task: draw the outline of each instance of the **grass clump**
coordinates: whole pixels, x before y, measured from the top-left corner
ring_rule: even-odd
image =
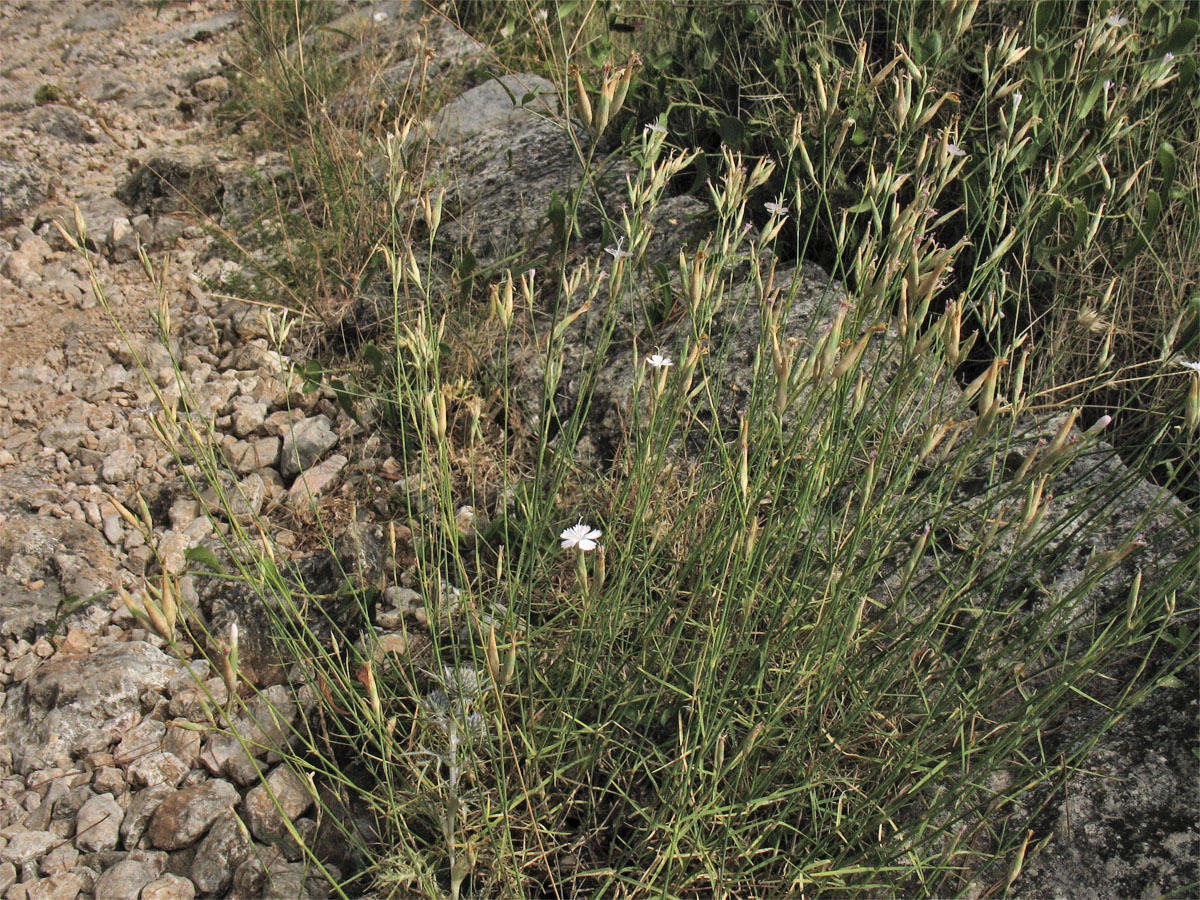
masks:
[[[1196,664],[1196,510],[1141,480],[1156,460],[1194,467],[1200,400],[1173,407],[1178,390],[1200,391],[1200,374],[1178,365],[1195,320],[1177,311],[1154,365],[1110,357],[1098,376],[1075,377],[1044,279],[1081,280],[1138,234],[1100,217],[1095,234],[1047,257],[1040,248],[1064,229],[1054,205],[1140,209],[1153,188],[1135,178],[1124,193],[1093,183],[1078,114],[1016,81],[1016,62],[1054,49],[1069,61],[1077,32],[1111,62],[1133,43],[1080,8],[1035,16],[999,43],[983,39],[988,9],[946,3],[935,31],[920,5],[827,7],[807,48],[779,49],[789,30],[777,5],[647,7],[645,32],[745,42],[749,32],[719,24],[755,14],[738,70],[812,106],[794,110],[745,97],[737,116],[699,88],[669,101],[654,127],[630,127],[625,110],[671,97],[681,81],[659,49],[650,88],[639,87],[637,59],[588,70],[613,22],[570,3],[544,16],[531,8],[519,29],[556,84],[584,183],[565,203],[550,260],[508,262],[483,299],[462,291],[440,239],[443,189],[406,155],[426,152],[409,117],[378,139],[374,182],[354,154],[328,150],[368,141],[303,101],[325,62],[260,101],[306,110],[288,153],[308,173],[299,231],[346,290],[381,272],[392,306],[355,379],[340,382],[350,404],[395,452],[382,577],[346,563],[336,596],[311,596],[263,532],[234,528],[228,549],[241,579],[263,595],[305,712],[274,750],[320,790],[322,817],[357,853],[334,871],[312,840],[303,848],[340,896],[851,896],[1001,894],[1045,840],[1028,822],[1101,733],[1154,690],[1180,690]],[[706,235],[665,264],[652,259],[655,212],[690,176],[712,211]],[[1131,408],[1104,400],[1132,378],[1145,386],[1154,443],[1126,446],[1126,467],[1104,441],[1112,420],[1086,416],[1098,404],[1119,421]],[[577,196],[605,196],[601,173],[625,157],[637,161],[620,197],[604,205],[607,248],[577,242]],[[234,636],[207,636],[216,670],[226,672],[231,710],[249,708],[256,689],[239,673]],[[179,456],[218,472],[211,438],[171,407]],[[727,146],[707,155],[690,140],[708,122]],[[369,230],[343,217],[385,197]],[[839,281],[787,260],[829,260]],[[1146,82],[1143,106],[1180,75]],[[1045,187],[1048,147],[1065,163]],[[1041,84],[1063,79],[1049,54]],[[1183,26],[1162,10],[1167,40]],[[972,59],[973,91],[957,86]],[[757,65],[758,43],[780,54]],[[412,601],[409,618],[384,615]]]
[[[44,83],[39,85],[34,94],[34,103],[40,106],[50,104],[57,103],[63,99],[65,95],[60,87],[51,83]]]
[[[1065,403],[1082,384],[1090,388],[1085,423],[1120,409],[1113,431],[1131,453],[1155,446],[1154,477],[1189,497],[1200,480],[1195,454],[1175,436],[1183,414],[1183,376],[1163,378],[1177,359],[1200,355],[1200,293],[1197,288],[1197,179],[1196,18],[1178,3],[1149,3],[1132,10],[1078,3],[837,3],[801,6],[769,2],[649,3],[563,4],[545,20],[532,15],[517,25],[515,8],[490,11],[478,4],[454,4],[454,15],[522,64],[540,59],[547,72],[563,72],[567,52],[586,69],[637,51],[645,67],[617,127],[626,137],[647,121],[659,121],[707,151],[681,189],[700,193],[721,145],[779,160],[771,192],[806,197],[807,221],[781,235],[781,253],[814,257],[856,291],[855,250],[866,236],[890,228],[892,200],[904,201],[922,186],[910,178],[940,141],[963,161],[930,234],[947,247],[963,242],[953,267],[944,272],[947,299],[961,299],[969,325],[981,332],[973,367],[1036,335],[1045,352],[1029,356],[1027,374],[1058,386],[1055,399]]]

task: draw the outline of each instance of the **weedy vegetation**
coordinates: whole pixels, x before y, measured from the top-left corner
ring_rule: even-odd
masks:
[[[350,569],[339,601],[299,594],[267,528],[235,524],[226,547],[238,577],[262,591],[307,714],[276,750],[319,791],[322,815],[356,851],[338,868],[296,834],[336,896],[424,897],[1001,896],[1048,835],[1029,826],[1103,731],[1155,691],[1195,690],[1199,397],[1198,265],[1196,23],[1178,3],[949,3],[450,3],[439,9],[494,47],[494,71],[540,71],[560,89],[559,124],[574,136],[585,181],[563,202],[553,255],[476,269],[467,249],[440,242],[449,210],[420,123],[440,99],[419,77],[368,116],[336,114],[337,100],[389,61],[324,28],[334,11],[315,4],[244,3],[249,52],[230,114],[248,148],[286,154],[286,174],[259,182],[257,217],[224,227],[262,297],[295,313],[273,331],[281,349],[306,336],[322,354],[295,376],[328,390],[394,449],[401,468],[382,501],[390,529],[386,585],[366,585]],[[257,689],[238,674],[236,635],[201,635],[166,578],[140,599],[148,625],[173,643],[186,631],[227,676],[229,716],[249,708]],[[620,439],[603,466],[577,455],[608,352],[624,354],[631,382]],[[690,192],[710,205],[707,231],[666,267],[648,262],[653,212],[667,196]],[[574,216],[610,157],[634,159],[637,169],[604,224],[609,250],[575,244]],[[217,484],[221,458],[184,399],[162,414],[163,439]],[[753,377],[730,409],[717,323],[732,318],[758,325]],[[406,648],[380,644],[374,612],[380,589],[399,584],[425,597],[425,625],[410,623]],[[384,336],[364,345],[329,337],[370,283],[387,285]],[[819,260],[833,275],[805,331],[790,316],[804,280],[784,273],[800,259]],[[540,360],[542,415],[520,410],[515,365]],[[1114,511],[1138,504],[1134,525],[1114,535]],[[570,342],[584,323],[592,344]]]

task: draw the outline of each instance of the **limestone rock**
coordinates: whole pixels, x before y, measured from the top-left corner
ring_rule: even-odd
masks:
[[[115,849],[118,844],[121,824],[124,817],[124,811],[110,792],[93,797],[86,802],[80,810],[76,822],[75,846],[82,852],[95,852]]]
[[[68,872],[77,864],[80,855],[78,850],[69,843],[64,842],[53,849],[43,857],[40,863],[40,872],[47,877]]]
[[[6,227],[20,222],[24,216],[46,199],[48,182],[46,174],[37,167],[30,165],[20,165],[5,161],[0,161],[0,227]]]
[[[248,441],[240,441],[233,445],[230,453],[235,471],[239,474],[247,474],[261,468],[274,466],[278,464],[280,457],[281,441],[279,437],[266,437]]]
[[[137,900],[143,888],[161,875],[166,860],[160,861],[127,858],[115,864],[101,875],[92,887],[95,900]]]
[[[284,746],[299,713],[295,698],[281,685],[272,685],[253,701],[249,713],[235,720],[233,729],[242,738],[241,742],[231,734],[212,733],[201,755],[201,762],[215,775],[224,775],[245,786],[259,779],[260,764],[256,764],[251,757],[262,758],[272,749]]]
[[[171,786],[164,784],[156,784],[139,791],[133,795],[121,824],[120,835],[123,846],[130,851],[139,845],[153,815],[163,800],[176,792]]]
[[[251,852],[251,845],[232,814],[225,814],[217,820],[197,847],[190,871],[192,883],[202,893],[214,896],[225,894],[231,884],[234,871],[247,859]]]
[[[82,11],[73,17],[66,25],[71,32],[78,34],[90,31],[114,31],[120,28],[124,21],[124,17],[114,10],[101,8]]]
[[[29,110],[21,116],[26,126],[41,133],[56,137],[65,142],[77,144],[90,144],[96,141],[91,129],[96,129],[95,123],[79,114],[68,106],[50,104]]]
[[[307,469],[324,453],[337,443],[337,437],[332,428],[332,420],[323,414],[297,421],[290,427],[284,427],[280,471],[285,478],[295,475],[303,469]]]
[[[218,492],[214,486],[201,493],[201,502],[210,514],[217,514],[227,517],[231,516],[242,521],[253,519],[260,511],[265,498],[266,486],[261,476],[255,472],[251,472],[239,481],[235,481],[225,473],[221,473],[222,492]]]
[[[140,710],[140,696],[147,691],[160,691],[183,667],[147,642],[133,641],[108,645],[83,658],[55,657],[45,662],[26,683],[8,692],[3,709],[8,721],[25,721],[30,726],[21,730],[11,729],[5,736],[12,752],[14,769],[23,774],[42,768],[59,754],[71,755],[83,738],[90,735],[101,721],[123,713]]]
[[[554,117],[558,111],[558,95],[553,83],[535,74],[505,75],[499,79],[490,79],[477,87],[467,91],[441,109],[434,118],[433,130],[437,138],[448,143],[460,143],[483,132],[494,130],[514,131],[534,128],[537,115]]]
[[[196,148],[175,148],[168,152],[152,153],[144,157],[116,194],[117,198],[137,213],[161,213],[184,207],[183,196],[201,203],[201,207],[214,212],[219,183],[216,160]]]
[[[195,22],[187,22],[175,28],[154,36],[150,42],[157,46],[171,43],[184,42],[194,43],[206,41],[216,35],[235,27],[240,20],[238,13],[232,10],[214,15]]]
[[[188,879],[178,875],[168,873],[161,876],[143,887],[140,896],[140,900],[194,900],[196,889],[192,882]]]
[[[93,431],[85,423],[77,422],[57,422],[47,426],[42,430],[40,437],[43,444],[48,447],[70,453],[75,451]]]
[[[316,498],[323,494],[327,493],[349,461],[347,457],[340,454],[336,454],[304,471],[296,480],[288,491],[287,503],[292,509],[299,510],[306,508]]]
[[[160,750],[166,727],[162,721],[155,719],[145,719],[125,733],[113,754],[115,763],[120,766],[128,766],[141,757]]]
[[[30,640],[45,629],[55,618],[60,597],[60,593],[47,585],[33,590],[0,571],[0,637],[9,637]]]
[[[151,818],[148,834],[153,845],[159,849],[174,850],[190,846],[200,839],[216,819],[232,805],[237,804],[240,799],[237,789],[227,781],[211,780],[185,788],[164,799]]]
[[[249,790],[244,801],[244,808],[248,826],[256,838],[265,842],[272,843],[288,834],[283,817],[293,822],[313,803],[308,784],[287,767],[280,764],[267,776],[266,783]]]
[[[58,836],[48,831],[24,831],[13,835],[9,839],[8,844],[0,852],[0,861],[7,862],[19,866],[42,857],[62,841]]]
[[[84,880],[78,874],[71,872],[59,872],[28,885],[27,900],[72,900],[80,894],[84,887]]]
[[[127,773],[132,784],[136,787],[164,784],[175,786],[179,785],[189,773],[190,767],[173,754],[165,751],[157,751],[142,756],[129,766]]]
[[[170,723],[163,744],[163,749],[176,757],[189,769],[198,765],[202,742],[200,733],[194,729],[185,727],[189,723],[185,720],[180,719]]]
[[[123,485],[132,482],[141,461],[137,453],[129,450],[120,449],[111,453],[104,459],[101,471],[101,476],[105,482],[115,485]]]
[[[233,892],[236,896],[260,898],[264,900],[297,900],[308,896],[305,886],[306,868],[303,864],[289,863],[277,848],[272,847],[259,853],[252,854],[235,870],[233,878]]]

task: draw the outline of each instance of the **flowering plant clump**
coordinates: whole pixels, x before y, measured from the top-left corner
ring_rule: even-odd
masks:
[[[586,552],[595,549],[597,545],[597,541],[602,535],[601,531],[581,522],[564,530],[560,535],[562,549],[568,550],[575,549]]]

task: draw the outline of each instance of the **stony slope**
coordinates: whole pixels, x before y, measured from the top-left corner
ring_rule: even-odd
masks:
[[[154,552],[113,506],[141,488],[152,510],[158,552],[168,569],[184,570],[183,551],[206,539],[227,514],[213,495],[197,502],[150,428],[157,404],[136,359],[167,394],[187,389],[213,424],[236,475],[239,503],[266,515],[281,547],[298,543],[290,529],[307,513],[310,494],[360,495],[396,464],[326,397],[303,393],[285,376],[291,362],[270,350],[263,312],[207,289],[231,264],[214,253],[200,224],[151,173],[169,173],[181,184],[218,191],[235,184],[242,162],[228,152],[208,117],[227,91],[220,54],[236,20],[229,3],[68,2],[10,4],[0,10],[0,40],[7,66],[0,85],[0,610],[6,654],[0,757],[0,891],[6,899],[76,897],[321,896],[323,888],[306,876],[277,812],[256,783],[255,765],[233,742],[195,730],[206,718],[191,676],[104,591],[153,569]],[[1095,750],[1095,769],[1114,778],[1074,776],[1064,803],[1038,823],[1056,838],[1013,889],[1019,896],[1151,896],[1196,881],[1198,840],[1194,735],[1197,707],[1194,683],[1138,710]],[[552,134],[486,84],[459,101],[456,123],[471,120],[469,164],[495,157],[519,141],[539,163],[536,180],[499,168],[476,167],[461,180],[465,196],[486,196],[470,229],[488,242],[479,253],[502,252],[501,241],[538,233],[536,218],[569,165]],[[152,293],[134,253],[139,240],[157,263],[171,255],[167,294],[176,323],[185,386],[180,386],[169,355],[151,339]],[[79,205],[87,222],[99,282],[134,345],[126,346],[91,292],[87,270],[51,224]],[[219,597],[184,579],[214,628],[251,619],[256,597]],[[270,776],[301,834],[317,829],[307,790],[279,767]],[[363,28],[412,29],[397,4],[379,3],[356,14]],[[442,60],[478,51],[471,41],[437,23]],[[420,596],[392,592],[390,620],[422,613]],[[299,714],[296,699],[270,688],[287,717]],[[236,807],[259,845],[254,853],[229,809]],[[319,558],[303,571],[314,580],[331,577]],[[355,555],[377,538],[369,527],[349,551]],[[85,600],[57,622],[68,598]],[[206,685],[218,697],[225,684],[213,676]]]

